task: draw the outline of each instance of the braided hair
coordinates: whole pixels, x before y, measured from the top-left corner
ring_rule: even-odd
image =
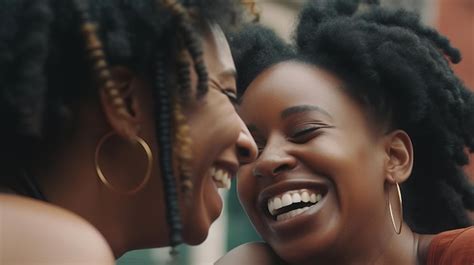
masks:
[[[374,123],[386,130],[402,129],[408,133],[414,146],[414,167],[410,177],[401,187],[404,204],[404,219],[413,230],[420,233],[433,233],[471,225],[465,209],[474,210],[474,187],[468,180],[463,168],[468,162],[468,154],[474,152],[474,96],[453,72],[447,57],[454,64],[461,60],[460,52],[450,45],[449,41],[434,29],[424,26],[417,15],[404,10],[387,10],[374,4],[358,10],[359,0],[322,0],[308,2],[301,12],[295,38],[297,54],[292,58],[330,71],[345,82],[344,90],[362,105]],[[238,82],[241,93],[257,75],[278,61],[282,54],[286,54],[288,48],[275,48],[277,39],[268,37],[266,41],[256,40],[256,34],[246,35],[249,30],[239,38],[262,44],[256,45],[248,44],[249,51],[236,50],[235,55],[254,53],[253,58],[269,57],[264,64],[251,72],[238,68],[239,78],[246,81]],[[235,59],[246,63],[240,67],[257,64],[259,60],[252,61],[248,57]],[[270,42],[270,49],[264,50]]]
[[[192,66],[198,74],[198,98],[206,94],[208,81],[200,39],[203,23],[210,21],[218,23],[225,28],[232,26],[239,15],[237,1],[221,0],[198,0],[190,1],[168,0],[69,0],[0,0],[0,22],[3,26],[0,30],[0,118],[4,124],[1,131],[0,166],[2,183],[19,168],[26,168],[39,153],[41,148],[57,140],[59,136],[72,132],[75,115],[75,104],[81,99],[97,95],[97,87],[86,86],[82,83],[69,80],[85,80],[84,76],[89,76],[113,98],[116,86],[110,76],[109,65],[122,65],[147,78],[154,86],[153,93],[161,172],[164,181],[168,223],[171,229],[170,245],[174,246],[181,243],[181,225],[178,204],[176,181],[172,170],[174,131],[179,131],[183,118],[174,112],[176,102],[185,104],[191,97],[190,64],[182,59],[183,52],[190,52]],[[125,103],[117,101],[119,108]],[[189,152],[189,148],[179,148]],[[190,142],[186,138],[182,142]]]

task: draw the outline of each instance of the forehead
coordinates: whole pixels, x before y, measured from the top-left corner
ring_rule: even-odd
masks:
[[[249,86],[243,95],[241,107],[243,117],[246,113],[246,110],[250,110],[255,106],[271,106],[275,110],[284,108],[290,105],[315,104],[325,109],[332,109],[330,105],[342,103],[340,101],[344,101],[348,100],[346,95],[342,90],[343,83],[333,75],[314,66],[292,61],[288,61],[276,65],[268,69],[258,76]],[[267,102],[272,104],[265,104]]]
[[[239,113],[246,124],[253,127],[262,129],[276,127],[285,124],[284,113],[290,108],[298,106],[309,106],[322,110],[317,112],[308,112],[314,117],[318,119],[326,119],[322,115],[325,111],[331,118],[331,122],[338,127],[343,127],[351,130],[361,127],[370,128],[369,120],[364,109],[344,90],[344,83],[334,75],[326,71],[304,63],[290,61],[278,64],[265,71],[256,78],[249,86],[243,96],[239,109]]]
[[[231,72],[235,72],[235,66],[229,45],[224,33],[218,25],[213,23],[208,23],[205,30],[204,35],[203,47],[204,49],[204,58],[209,69],[210,73]]]

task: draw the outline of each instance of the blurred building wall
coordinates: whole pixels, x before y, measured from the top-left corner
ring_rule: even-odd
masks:
[[[294,28],[298,12],[301,6],[304,4],[305,0],[257,0],[256,2],[258,7],[261,12],[260,22],[274,30],[278,34],[285,39],[289,41],[292,37],[291,34]]]
[[[393,8],[403,8],[408,10],[413,11],[419,14],[425,24],[433,25],[437,18],[438,8],[438,0],[380,0],[381,4],[388,7]]]

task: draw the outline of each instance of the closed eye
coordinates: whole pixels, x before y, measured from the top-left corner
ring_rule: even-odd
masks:
[[[236,93],[231,89],[225,89],[221,90],[223,94],[227,96],[231,103],[235,106],[238,104],[238,101]]]
[[[292,133],[290,134],[289,139],[291,141],[297,143],[302,143],[306,142],[311,139],[318,134],[321,129],[328,128],[332,128],[332,126],[320,124],[309,124],[309,125],[302,127],[298,129],[298,128]]]
[[[310,128],[305,128],[299,131],[298,131],[291,136],[293,138],[297,138],[303,136],[316,130],[320,128],[316,127],[308,127]]]

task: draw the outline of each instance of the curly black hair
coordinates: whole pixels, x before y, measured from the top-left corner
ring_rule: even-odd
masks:
[[[263,71],[271,66],[283,61],[289,60],[296,57],[296,51],[275,34],[275,32],[263,26],[256,24],[247,24],[242,26],[240,30],[228,35],[232,53],[238,74],[237,82],[238,96],[241,96],[252,81]]]
[[[192,59],[191,65],[198,73],[198,96],[204,95],[207,90],[207,71],[203,61],[200,37],[203,33],[203,25],[209,21],[218,23],[225,28],[232,26],[238,19],[240,14],[238,0],[80,0],[0,0],[0,84],[0,119],[3,124],[0,134],[0,183],[8,183],[8,177],[16,175],[19,168],[28,168],[47,146],[62,136],[74,130],[75,107],[79,101],[92,96],[98,97],[97,87],[90,86],[85,90],[82,82],[105,81],[109,78],[108,65],[124,65],[149,80],[154,86],[154,98],[157,121],[157,137],[160,147],[160,168],[164,179],[167,202],[168,220],[172,231],[171,246],[180,243],[180,223],[177,202],[177,193],[171,165],[173,134],[173,104],[176,100],[184,102],[189,98],[190,88],[189,64],[178,59],[182,51],[188,51]],[[95,45],[96,52],[89,56],[96,61],[87,61],[87,37],[81,34],[81,29],[86,23],[89,35],[97,34],[100,43]],[[97,25],[97,31],[90,31],[93,24]]]
[[[414,145],[414,166],[411,176],[401,187],[404,204],[404,219],[413,230],[420,233],[436,233],[447,230],[472,225],[465,209],[474,210],[474,187],[468,180],[463,168],[469,161],[467,156],[474,151],[474,96],[453,72],[447,57],[455,64],[461,61],[460,51],[450,45],[449,40],[433,29],[423,25],[416,14],[403,10],[388,10],[373,4],[360,9],[358,0],[313,0],[306,4],[301,13],[295,35],[296,54],[290,59],[307,63],[328,70],[345,82],[345,90],[362,105],[375,123],[387,130],[401,129],[407,132]],[[234,55],[246,58],[236,58],[238,68],[241,95],[251,81],[260,73],[280,60],[282,54],[286,56],[288,48],[283,48],[284,43],[267,33],[259,34],[260,29],[248,30],[233,40],[246,43],[245,50],[234,46]],[[261,65],[262,57],[267,57]],[[251,70],[246,69],[255,65]]]

